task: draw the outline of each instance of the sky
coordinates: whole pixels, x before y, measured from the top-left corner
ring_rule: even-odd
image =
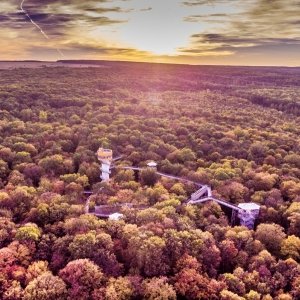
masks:
[[[47,60],[74,59],[93,59],[138,61],[172,63],[238,65],[265,65],[300,66],[300,0],[0,0],[0,60]]]

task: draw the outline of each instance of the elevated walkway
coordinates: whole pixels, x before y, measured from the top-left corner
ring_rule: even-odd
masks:
[[[240,224],[249,228],[251,230],[254,226],[255,221],[259,214],[260,206],[255,203],[243,203],[236,205],[225,200],[219,199],[212,196],[212,190],[210,186],[181,177],[163,173],[159,172],[155,169],[156,174],[166,178],[172,179],[187,183],[193,184],[199,188],[197,191],[192,194],[190,199],[187,202],[187,204],[194,205],[200,204],[209,201],[213,201],[221,205],[232,209],[232,213],[231,222],[235,222],[234,221],[236,214],[240,220]],[[106,218],[113,214],[118,213],[125,207],[129,207],[137,209],[144,209],[148,206],[141,206],[135,205],[128,203],[123,204],[113,205],[104,205],[96,206],[94,214],[99,217]],[[146,168],[144,168],[133,166],[120,166],[112,165],[111,169],[115,168],[127,170],[140,171]]]

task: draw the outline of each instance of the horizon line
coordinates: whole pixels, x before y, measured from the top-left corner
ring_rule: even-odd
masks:
[[[205,66],[228,67],[259,67],[282,68],[300,68],[300,65],[291,66],[287,65],[251,65],[219,64],[194,64],[182,63],[160,62],[143,61],[123,60],[116,60],[94,59],[70,59],[48,60],[37,60],[33,59],[17,60],[1,60],[0,58],[0,63],[11,63],[15,62],[16,63],[49,63],[77,63],[82,62],[87,64],[92,64],[92,62],[102,62],[125,63],[150,64],[165,65],[169,65],[192,66]],[[91,62],[89,63],[86,62]]]

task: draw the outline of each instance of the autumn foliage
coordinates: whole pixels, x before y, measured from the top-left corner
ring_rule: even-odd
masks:
[[[107,63],[101,68],[56,68],[0,70],[0,300],[97,299],[167,299],[247,299],[300,299],[300,131],[299,83],[299,69],[190,66],[114,63]],[[235,226],[231,226],[231,211],[211,202],[198,206],[186,205],[186,201],[197,188],[194,184],[163,178],[147,168],[140,172],[118,168],[131,165],[143,168],[152,160],[157,162],[159,171],[212,186],[214,196],[235,204],[252,201],[262,206],[254,231],[240,226],[237,219]],[[113,168],[110,182],[101,184],[99,166],[95,153],[100,146],[112,149],[115,156],[123,155]],[[118,205],[131,203],[122,209],[123,219],[118,221],[97,218],[93,213],[98,205]],[[89,214],[85,214],[86,191],[94,192],[89,198]]]

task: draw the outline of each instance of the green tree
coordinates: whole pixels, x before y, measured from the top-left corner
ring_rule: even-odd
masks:
[[[280,225],[276,224],[263,224],[263,223],[258,225],[255,235],[256,238],[264,244],[267,250],[274,254],[278,254],[280,250],[282,241],[283,241],[286,236],[284,232],[284,230]]]
[[[177,299],[175,290],[174,290],[173,286],[169,284],[167,278],[165,277],[154,278],[156,277],[153,278],[144,280],[143,285],[144,293],[143,298],[147,300],[173,300]]]
[[[252,144],[249,149],[250,154],[250,158],[254,159],[257,162],[262,162],[263,158],[266,156],[268,148],[267,150],[267,146],[260,142],[256,142]]]
[[[6,179],[6,178],[9,173],[9,168],[7,162],[3,161],[5,160],[0,159],[0,178],[2,179]]]
[[[168,271],[169,267],[167,261],[167,257],[165,253],[166,249],[166,245],[165,241],[161,238],[157,236],[153,236],[148,239],[144,240],[142,245],[140,249],[138,250],[136,259],[138,267],[141,271],[141,272],[147,276],[158,276],[165,275]]]
[[[233,274],[229,273],[224,273],[226,274],[222,274],[222,278],[228,287],[228,290],[238,295],[242,296],[244,295],[246,290],[245,288],[245,284],[242,282],[241,282],[239,278]]]
[[[41,166],[46,172],[50,174],[61,175],[65,173],[70,173],[71,170],[72,172],[72,165],[71,165],[69,160],[63,158],[63,156],[58,154],[53,155],[45,157],[39,161],[39,166]]]
[[[25,289],[24,294],[24,300],[51,300],[55,299],[60,300],[65,300],[67,296],[67,292],[66,285],[63,280],[56,276],[53,276],[50,272],[46,272],[36,278],[29,283]]]
[[[139,175],[141,182],[143,185],[154,186],[158,179],[158,174],[157,176],[156,171],[150,168],[146,168],[146,169],[141,170]]]
[[[32,241],[36,242],[40,239],[41,235],[41,232],[37,225],[32,223],[28,223],[18,229],[16,233],[16,239],[20,241]]]
[[[250,290],[249,293],[248,292],[245,296],[246,300],[260,300],[261,298],[261,294],[260,294],[257,292],[253,290]]]
[[[26,280],[27,284],[33,280],[34,279],[47,272],[49,272],[48,266],[48,262],[46,261],[36,261],[29,265],[29,266],[26,273]]]
[[[284,160],[285,162],[295,166],[296,167],[300,168],[300,155],[298,154],[293,153],[293,154],[286,155],[284,158]]]
[[[223,300],[245,300],[245,298],[243,297],[241,297],[236,294],[232,292],[227,290],[223,290],[220,295],[221,296],[220,299]]]
[[[281,254],[284,256],[290,257],[294,259],[299,260],[300,258],[300,238],[295,236],[296,235],[290,235],[292,236],[288,236],[285,240],[282,241],[281,248]]]
[[[42,122],[46,122],[47,120],[48,115],[46,111],[40,111],[39,114],[39,120]]]
[[[110,300],[118,299],[122,300],[131,299],[132,296],[134,292],[133,287],[129,279],[125,277],[120,277],[116,278],[112,278],[110,279],[106,288],[105,299]]]

